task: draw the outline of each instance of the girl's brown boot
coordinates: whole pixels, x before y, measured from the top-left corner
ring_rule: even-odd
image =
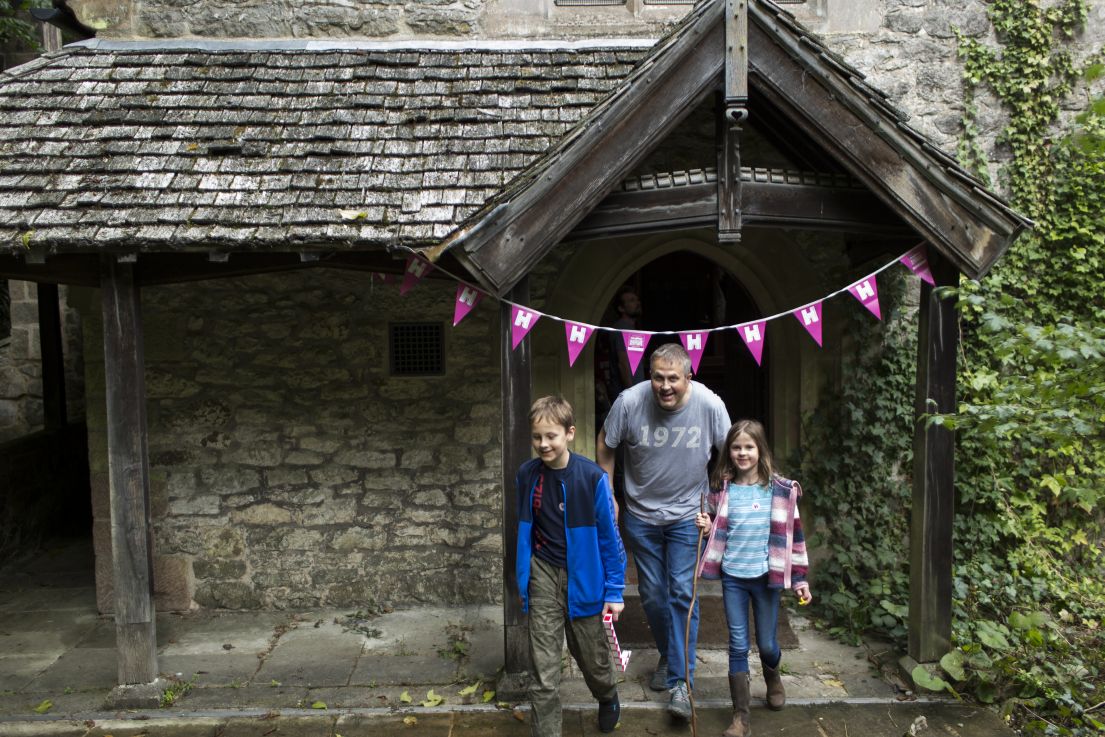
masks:
[[[749,673],[730,674],[728,679],[733,708],[732,724],[723,732],[723,737],[751,737],[750,718],[750,696]]]
[[[767,706],[773,710],[781,710],[785,704],[785,691],[781,678],[780,669],[781,663],[777,663],[776,668],[770,668],[763,664],[763,670],[766,686]]]

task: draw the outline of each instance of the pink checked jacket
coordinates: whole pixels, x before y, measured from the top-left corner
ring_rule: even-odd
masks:
[[[805,542],[797,503],[803,492],[798,482],[775,476],[770,483],[772,496],[768,550],[768,586],[772,588],[791,588],[798,583],[806,580],[808,565]],[[721,564],[728,537],[728,482],[723,489],[709,493],[707,499],[708,512],[713,516],[713,522],[698,571],[700,578],[715,579],[721,578]]]

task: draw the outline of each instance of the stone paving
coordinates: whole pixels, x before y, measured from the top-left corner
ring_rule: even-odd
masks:
[[[116,677],[113,621],[96,613],[92,582],[56,559],[0,573],[0,735],[170,735],[311,735],[372,736],[408,729],[419,735],[527,735],[526,706],[492,694],[504,657],[499,607],[440,608],[394,611],[370,617],[345,610],[269,612],[199,612],[158,614],[159,663],[164,680],[165,706],[126,711],[112,707],[110,700]],[[758,733],[846,737],[914,734],[1011,735],[994,713],[936,699],[914,700],[894,674],[895,652],[874,642],[858,648],[844,646],[815,631],[806,620],[792,613],[791,622],[800,645],[784,652],[784,676],[790,707],[775,714],[756,704],[752,717]],[[664,710],[666,694],[649,691],[646,683],[657,658],[655,650],[635,649],[620,690],[624,710],[620,734],[692,734],[687,724],[671,722]],[[726,652],[704,647],[699,654],[696,696],[700,734],[718,734],[727,721]],[[595,705],[573,663],[567,658],[564,673],[565,735],[596,735]],[[763,680],[754,672],[753,699],[763,699]],[[25,585],[31,573],[37,585]]]

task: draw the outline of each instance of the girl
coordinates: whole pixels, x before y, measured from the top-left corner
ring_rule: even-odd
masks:
[[[786,698],[780,675],[781,652],[775,637],[781,589],[793,588],[803,606],[813,600],[806,578],[808,564],[797,502],[802,493],[799,484],[777,475],[763,426],[755,420],[739,420],[728,430],[724,453],[711,475],[711,492],[708,496],[710,514],[698,513],[695,525],[710,532],[698,573],[702,578],[722,579],[724,605],[729,629],[729,683],[734,713],[724,737],[750,737],[749,706],[749,602],[755,615],[756,638],[767,689],[767,703],[770,709],[782,709]]]

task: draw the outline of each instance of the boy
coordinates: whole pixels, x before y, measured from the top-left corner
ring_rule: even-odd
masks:
[[[576,661],[592,694],[599,702],[598,716],[600,732],[613,732],[620,718],[615,668],[602,623],[602,614],[609,612],[615,621],[622,610],[626,557],[615,522],[611,490],[605,472],[594,462],[567,450],[575,434],[572,405],[560,397],[547,396],[534,401],[529,415],[533,448],[539,456],[521,465],[516,478],[519,518],[516,573],[523,611],[530,611],[529,634],[532,671],[532,733],[537,737],[561,737],[561,706],[559,692],[562,646],[566,631],[569,650]]]

